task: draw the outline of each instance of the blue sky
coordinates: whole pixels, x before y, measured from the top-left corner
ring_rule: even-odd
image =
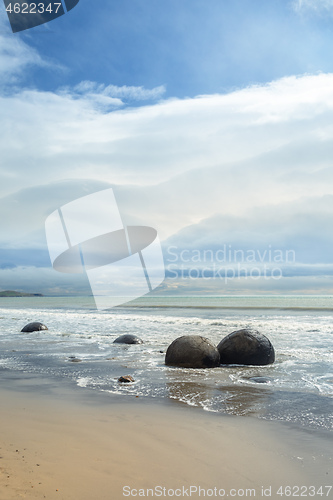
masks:
[[[332,54],[333,0],[204,0],[156,0],[92,1],[82,0],[72,11],[48,24],[17,34],[11,33],[4,6],[0,5],[0,211],[0,289],[19,289],[52,293],[79,292],[86,289],[85,280],[59,274],[50,268],[44,230],[45,219],[53,210],[79,196],[112,186],[126,223],[149,225],[157,229],[163,244],[166,265],[170,272],[163,290],[168,292],[255,293],[333,293],[332,229],[333,203],[333,61]],[[284,276],[281,280],[236,279],[227,283],[222,280],[169,280],[175,264],[169,248],[190,252],[219,251],[226,245],[239,251],[256,253],[258,261],[242,263],[249,269],[267,264],[268,250],[295,252],[295,260],[278,262]],[[176,263],[180,267],[202,269],[208,264],[203,259]],[[257,256],[266,252],[264,262]],[[237,261],[228,264],[235,269]]]
[[[81,0],[77,7],[71,13],[46,25],[25,32],[18,36],[52,64],[48,70],[38,68],[25,74],[27,83],[46,90],[55,90],[63,84],[74,85],[87,79],[105,84],[139,86],[150,88],[166,85],[166,97],[193,97],[200,94],[224,93],[232,89],[269,81],[290,75],[321,71],[328,72],[332,70],[332,60],[329,48],[332,44],[332,17],[324,1],[322,9],[312,9],[308,3],[299,8],[297,3],[287,0],[181,0],[168,0],[161,2],[156,0],[94,1]]]

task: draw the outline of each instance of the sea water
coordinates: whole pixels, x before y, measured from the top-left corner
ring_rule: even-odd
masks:
[[[32,374],[65,378],[82,389],[87,388],[107,394],[168,400],[175,403],[200,407],[207,411],[238,415],[250,415],[269,420],[276,420],[299,424],[310,428],[333,429],[333,296],[172,297],[148,296],[126,305],[101,312],[93,308],[92,298],[66,297],[0,298],[0,372],[20,371],[23,377]],[[275,349],[276,362],[267,366],[222,366],[211,369],[184,369],[164,366],[166,348],[173,340],[183,335],[202,335],[217,345],[223,337],[236,330],[248,327],[253,328],[269,337]],[[132,345],[113,344],[114,340],[122,334],[134,334],[143,340],[144,344]],[[33,321],[40,321],[48,326],[49,330],[30,333],[21,333],[22,326]],[[117,381],[121,375],[132,375],[134,383],[122,384]]]

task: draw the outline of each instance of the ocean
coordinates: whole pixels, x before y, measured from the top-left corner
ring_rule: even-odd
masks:
[[[113,396],[153,398],[155,402],[166,401],[175,404],[199,407],[206,411],[232,415],[251,416],[261,419],[282,421],[312,429],[333,430],[333,296],[244,296],[166,297],[150,295],[123,306],[104,311],[95,310],[90,297],[44,297],[0,298],[0,371],[5,377],[15,372],[25,377],[41,375],[66,380],[84,390],[100,391],[110,395],[110,403]],[[211,369],[184,369],[164,366],[165,350],[173,340],[183,335],[202,335],[217,345],[227,334],[245,327],[254,328],[267,336],[275,348],[276,362],[267,366],[222,366]],[[113,343],[117,337],[128,333],[136,335],[145,342],[139,345],[122,345]],[[21,333],[23,327],[31,321],[41,321],[49,327],[48,331]],[[135,379],[133,384],[120,384],[117,379],[123,375],[130,375]]]

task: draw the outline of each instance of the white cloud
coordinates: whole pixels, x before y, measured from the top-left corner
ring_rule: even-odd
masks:
[[[7,39],[5,30],[0,32],[0,110],[0,173],[1,177],[0,224],[1,246],[10,249],[38,248],[45,251],[44,220],[51,211],[74,198],[112,183],[125,223],[150,225],[158,229],[161,239],[173,238],[172,242],[180,246],[186,244],[187,239],[200,247],[212,247],[228,237],[237,243],[237,231],[252,246],[269,242],[269,230],[274,244],[297,244],[300,249],[305,240],[308,257],[313,255],[313,262],[329,262],[330,238],[332,211],[330,207],[333,188],[333,74],[304,75],[285,78],[263,85],[253,86],[222,95],[205,95],[194,98],[161,100],[166,88],[162,86],[147,90],[141,87],[107,85],[84,81],[72,88],[66,87],[54,92],[20,88],[9,90],[6,84],[19,83],[23,70],[30,64],[47,65],[38,54],[18,37]],[[19,283],[22,269],[4,269],[2,275],[8,282]],[[315,7],[313,2],[303,0],[298,7]],[[319,3],[327,10],[333,3],[327,0]],[[130,108],[134,101],[151,104]]]
[[[46,217],[59,207],[75,199],[100,190],[110,187],[107,183],[80,180],[55,183],[50,185],[41,185],[31,188],[20,190],[13,194],[0,199],[0,214],[6,214],[6,217],[0,217],[0,254],[2,248],[8,256],[8,249],[28,250],[32,248],[36,250],[41,249],[47,250],[44,226]],[[5,260],[10,261],[9,255]]]
[[[42,60],[38,53],[29,47],[19,38],[13,38],[9,44],[9,42],[7,37],[0,32],[0,82],[7,85],[18,80],[18,78],[23,72],[27,66],[35,65],[38,66],[46,66],[46,63],[42,61]]]
[[[333,74],[321,74],[281,79],[264,86],[255,86],[224,95],[213,95],[181,100],[169,100],[152,105],[109,112],[96,108],[94,100],[87,99],[85,94],[74,99],[71,93],[59,94],[34,90],[23,90],[11,95],[0,95],[0,105],[3,117],[0,121],[0,134],[2,188],[4,192],[13,191],[26,186],[52,182],[68,178],[90,178],[114,183],[143,185],[160,183],[184,172],[216,166],[229,177],[231,164],[241,163],[254,165],[267,154],[267,161],[276,162],[285,152],[287,159],[274,170],[274,175],[291,175],[290,166],[294,162],[306,172],[330,165],[331,157],[327,151],[333,141]],[[310,161],[314,148],[318,151],[319,159]],[[118,99],[102,95],[100,99]]]
[[[97,94],[104,95],[109,97],[135,101],[154,100],[161,98],[166,90],[165,86],[159,86],[152,89],[146,89],[141,86],[120,86],[99,84],[95,82],[87,81],[83,81],[74,87],[74,91],[82,95]]]
[[[327,11],[332,9],[333,7],[333,0],[296,0],[292,3],[296,11],[300,11],[308,9],[315,11]]]
[[[6,86],[16,83],[27,67],[31,68],[33,66],[49,66],[48,62],[42,59],[38,52],[29,46],[19,37],[8,36],[10,29],[8,19],[6,14],[1,8],[0,13],[0,84]]]
[[[285,227],[279,226],[275,236],[277,243],[283,238],[286,244],[295,242],[300,246],[305,235],[309,255],[313,252],[315,263],[320,245],[332,243],[326,234],[321,241],[320,233],[330,232],[332,211],[320,200],[329,200],[333,190],[333,73],[284,78],[263,86],[255,86],[223,95],[198,96],[192,99],[173,99],[139,107],[106,112],[104,102],[97,106],[94,94],[102,98],[123,101],[134,96],[135,90],[107,91],[88,81],[73,89],[55,93],[24,89],[0,97],[0,166],[2,195],[13,194],[1,201],[2,211],[8,215],[1,218],[1,239],[8,248],[41,247],[45,218],[55,208],[68,200],[84,194],[84,190],[74,188],[83,179],[94,187],[104,183],[113,184],[125,223],[150,225],[156,228],[163,240],[179,232],[179,245],[184,244],[184,227],[191,226],[190,238],[200,244],[212,245],[226,229],[220,216],[234,218],[235,228],[246,238],[246,227],[253,232],[251,237],[263,238],[270,226],[274,228],[279,220]],[[200,241],[200,221],[211,233],[207,241]],[[268,216],[267,225],[254,224],[262,219],[262,212]],[[311,209],[317,217],[310,218]],[[312,229],[316,237],[311,241]],[[328,250],[324,262],[329,260]],[[245,226],[239,223],[248,220]]]
[[[185,257],[193,255],[199,266],[205,264],[204,251],[207,250],[209,259],[214,256],[222,255],[225,261],[233,265],[238,260],[247,262],[246,257],[249,256],[249,261],[252,266],[251,261],[274,263],[274,259],[289,266],[328,264],[333,263],[333,232],[329,230],[333,221],[333,195],[320,197],[310,197],[291,202],[252,208],[241,216],[231,215],[221,213],[184,228],[164,243],[170,262],[177,261],[172,252],[181,255],[182,249],[186,248]],[[179,259],[179,264],[186,264]]]
[[[165,87],[161,86],[151,89],[146,89],[141,86],[140,87],[130,86],[121,86],[98,84],[99,83],[88,81],[83,81],[72,88],[67,86],[60,89],[57,94],[65,98],[73,100],[79,100],[87,103],[93,108],[101,112],[107,112],[115,109],[120,108],[128,102],[132,103],[137,101],[158,100],[165,92]]]

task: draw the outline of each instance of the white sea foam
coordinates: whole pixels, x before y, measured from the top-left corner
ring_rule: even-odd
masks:
[[[155,301],[152,308],[122,308],[99,312],[73,306],[69,309],[52,307],[52,300],[36,298],[33,307],[15,299],[6,302],[7,307],[1,308],[0,357],[0,368],[67,377],[83,388],[87,387],[113,394],[133,395],[145,397],[170,398],[211,411],[255,415],[289,421],[306,421],[311,425],[332,427],[333,375],[332,369],[333,353],[332,318],[330,311],[301,310],[261,309],[238,309],[234,311],[216,307],[218,299],[214,298],[214,308],[204,307],[171,308],[169,299],[169,307],[157,307]],[[176,338],[183,335],[203,335],[216,344],[227,334],[244,327],[252,327],[267,335],[275,347],[277,361],[272,365],[257,367],[228,366],[207,370],[175,369],[164,366],[164,356],[168,345]],[[143,339],[145,344],[131,346],[112,343],[123,333],[132,333]],[[42,321],[50,330],[31,333],[21,333],[22,326],[32,321]],[[330,303],[328,299],[306,297],[306,306],[321,307]],[[132,375],[135,380],[134,384],[118,384],[119,375]],[[261,305],[273,307],[275,299],[261,299]],[[287,299],[276,298],[275,305],[285,305]],[[297,298],[290,304],[302,306],[301,299]],[[256,308],[260,300],[251,298],[247,307],[255,302]],[[70,364],[71,355],[82,361]],[[201,297],[200,304],[209,304]]]

